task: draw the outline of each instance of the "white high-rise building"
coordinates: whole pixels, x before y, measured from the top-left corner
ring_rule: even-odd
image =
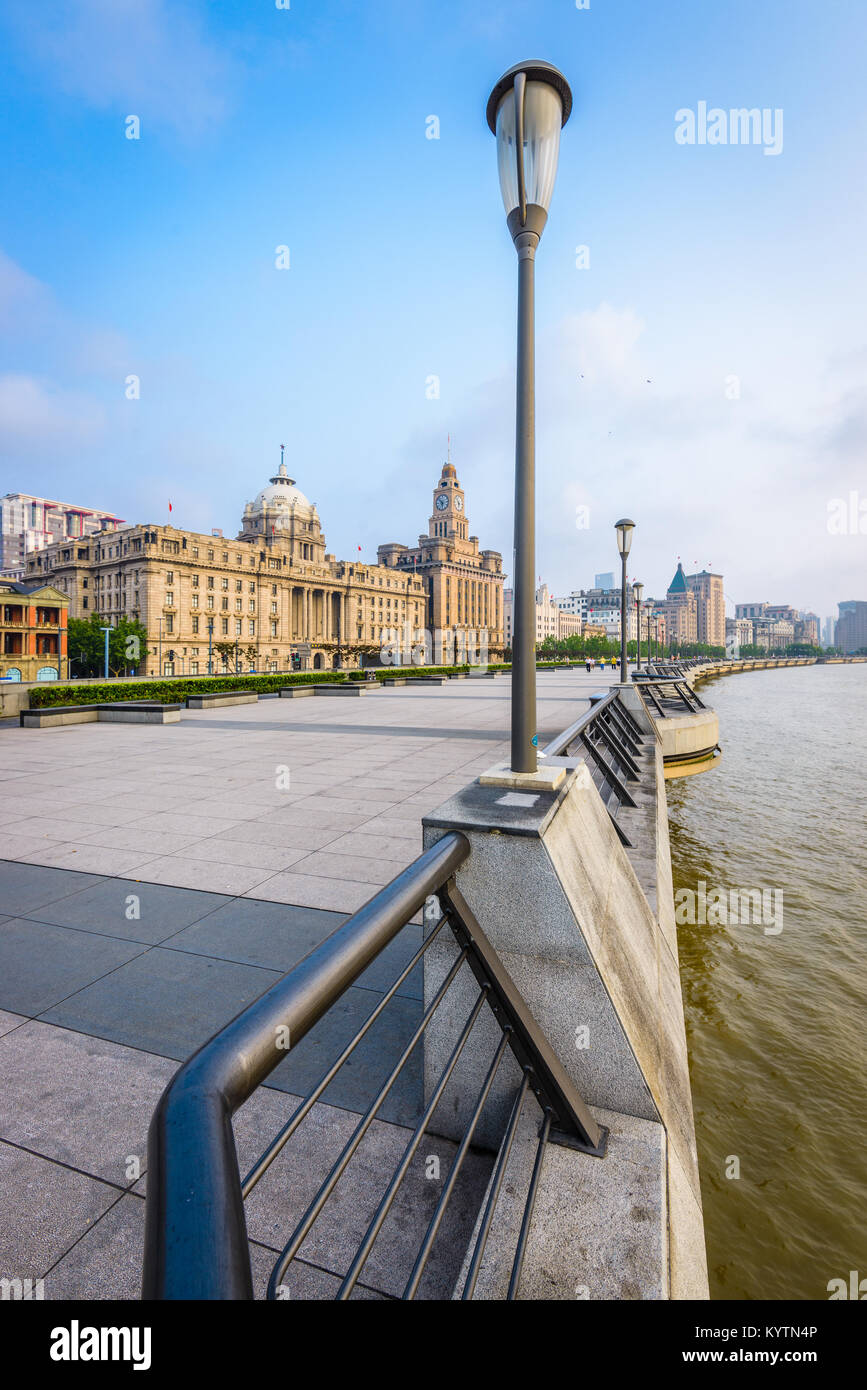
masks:
[[[112,530],[123,523],[122,519],[106,511],[68,504],[28,494],[10,493],[0,498],[0,576],[23,580],[25,572],[25,557],[30,552],[41,550],[54,541],[81,537],[105,530]]]

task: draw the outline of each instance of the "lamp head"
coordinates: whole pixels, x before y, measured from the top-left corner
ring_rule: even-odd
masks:
[[[625,559],[628,555],[631,547],[632,533],[634,529],[635,523],[628,519],[621,519],[615,525],[618,542],[618,548],[621,559]]]
[[[560,130],[568,119],[572,108],[572,94],[564,76],[552,65],[536,59],[511,67],[495,85],[487,102],[486,116],[489,127],[496,136],[500,185],[509,227],[514,238],[528,231],[538,240],[546,222],[557,171]]]
[[[636,581],[633,584],[633,595],[636,602],[640,603],[643,596],[643,583]]]

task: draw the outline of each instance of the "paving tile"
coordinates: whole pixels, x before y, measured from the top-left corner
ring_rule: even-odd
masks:
[[[51,849],[45,848],[33,851],[21,858],[24,862],[90,872],[101,875],[121,875],[132,871],[151,857],[147,851],[119,850],[81,843],[70,843],[60,844],[56,842]]]
[[[171,948],[262,967],[285,973],[347,920],[344,914],[247,898],[234,900],[183,931],[171,941]]]
[[[0,1141],[0,1189],[5,1194],[14,1193],[14,1201],[3,1200],[3,1219],[0,1229],[0,1270],[5,1277],[39,1279],[118,1199],[120,1194],[117,1188]]]
[[[399,818],[394,816],[376,816],[365,822],[362,828],[362,833],[381,835],[391,838],[406,840],[417,846],[417,853],[421,853],[422,839],[422,831],[421,816],[414,814],[408,814]]]
[[[137,1179],[130,1160],[138,1160],[139,1174],[146,1166],[147,1130],[158,1098],[176,1070],[174,1061],[34,1020],[0,1037],[0,1072],[5,1080],[0,1095],[0,1138],[123,1187]]]
[[[230,829],[236,822],[231,818],[222,818],[169,811],[142,816],[131,824],[135,827],[143,830],[189,837],[194,836],[203,837],[220,833]]]
[[[0,1010],[0,1036],[4,1035],[27,1021],[27,1016]]]
[[[32,911],[30,918],[60,926],[68,926],[132,941],[158,944],[207,914],[226,905],[226,896],[219,893],[198,891],[126,879],[112,879],[84,889],[58,901]]]
[[[408,839],[379,833],[368,833],[366,825],[360,829],[349,832],[328,844],[328,854],[355,856],[371,860],[381,858],[404,866],[412,861],[420,851]]]
[[[333,881],[326,878],[289,872],[275,874],[259,887],[249,890],[245,896],[289,903],[299,906],[317,907],[331,911],[353,913],[373,896],[377,885],[346,880]]]
[[[344,827],[336,827],[328,829],[316,828],[303,824],[276,823],[269,819],[237,825],[230,832],[222,832],[219,837],[221,841],[228,841],[258,845],[272,845],[282,848],[312,851],[322,848],[344,833]]]
[[[391,1000],[324,1094],[323,1101],[342,1108],[362,1111],[370,1103],[398,1058],[421,1017],[422,1007],[420,1000],[398,994]],[[349,989],[307,1035],[298,1042],[268,1078],[268,1085],[304,1095],[313,1087],[374,1010],[381,996],[377,991],[356,986]],[[422,1046],[419,1042],[383,1105],[381,1115],[383,1119],[403,1124],[416,1123],[422,1107]]]
[[[30,1016],[39,1014],[54,1004],[113,971],[146,949],[142,945],[97,934],[16,918],[0,924],[0,1007]]]
[[[2,859],[0,863],[0,907],[4,913],[14,915],[27,914],[32,908],[40,906],[92,885],[99,881],[97,875],[75,875],[47,868],[27,866]]]
[[[46,1300],[138,1300],[141,1295],[142,1264],[144,1239],[145,1201],[131,1194],[123,1197],[89,1227],[82,1237],[46,1274],[44,1291]]]
[[[182,1061],[274,983],[281,976],[276,972],[156,947],[114,972],[109,978],[90,985],[45,1014],[45,1021]]]
[[[208,862],[278,871],[287,869],[299,860],[307,856],[309,850],[283,847],[278,845],[236,841],[218,836],[196,842],[194,846],[176,851],[176,856],[188,860],[199,860]]]
[[[315,852],[304,858],[297,866],[298,874],[321,876],[332,881],[350,880],[359,883],[367,883],[382,886],[388,883],[406,867],[407,860],[393,861],[378,855],[374,857],[335,852],[332,846],[326,850]]]
[[[142,859],[171,854],[197,844],[199,836],[180,836],[175,833],[165,833],[124,826],[102,826],[95,831],[89,828],[87,832],[76,839],[77,844],[95,845],[110,849],[129,850],[136,851]]]
[[[181,854],[150,859],[137,866],[138,877],[143,881],[193,889],[214,891],[226,895],[236,895],[244,893],[269,879],[274,871],[265,869],[210,861],[187,860]]]

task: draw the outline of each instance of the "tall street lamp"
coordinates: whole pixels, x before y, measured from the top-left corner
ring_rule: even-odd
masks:
[[[620,683],[627,683],[628,678],[627,661],[627,617],[628,609],[627,586],[627,562],[635,523],[628,519],[621,519],[615,525],[617,536],[618,548],[622,563],[621,586],[621,644]]]
[[[643,583],[634,580],[632,589],[636,607],[637,631],[637,664],[636,668],[639,675],[641,671],[641,603],[643,595]]]
[[[511,67],[495,85],[487,103],[486,118],[491,131],[496,135],[499,179],[509,229],[519,259],[516,400],[516,437],[511,711],[511,771],[522,773],[536,773],[535,569],[534,256],[546,223],[557,170],[560,132],[572,109],[572,94],[564,76],[549,63],[533,60]]]

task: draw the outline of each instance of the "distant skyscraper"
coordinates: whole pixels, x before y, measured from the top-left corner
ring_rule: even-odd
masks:
[[[858,601],[852,600],[838,602],[839,616],[835,632],[835,645],[845,653],[852,653],[867,649],[867,601]]]
[[[700,643],[722,647],[726,639],[723,576],[705,571],[685,576],[686,587],[695,594],[697,609],[697,639]]]
[[[109,512],[67,504],[28,494],[10,493],[0,498],[0,574],[19,579],[23,578],[25,571],[25,557],[29,552],[41,550],[53,542],[69,538],[80,538],[122,524],[122,519]]]
[[[609,590],[614,588],[614,575],[612,571],[600,574],[596,574],[594,580],[594,586],[596,589]]]

